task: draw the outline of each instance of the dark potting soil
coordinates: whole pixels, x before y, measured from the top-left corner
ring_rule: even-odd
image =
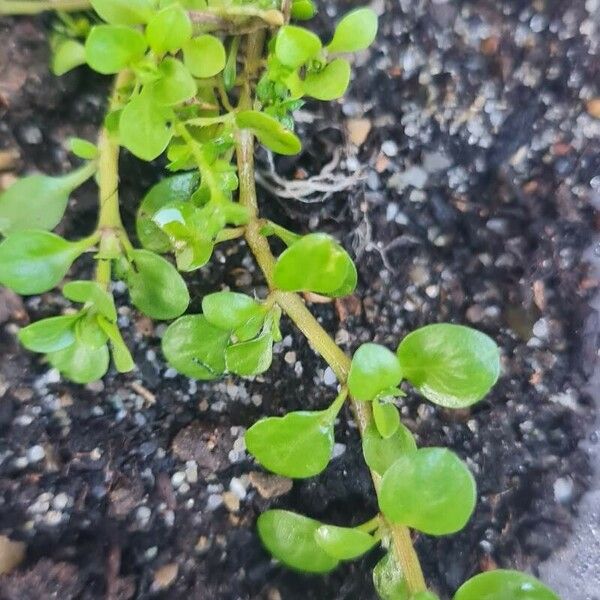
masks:
[[[469,462],[479,484],[479,505],[467,528],[458,535],[440,538],[418,536],[416,543],[429,582],[445,599],[472,573],[497,566],[533,569],[568,538],[579,498],[585,490],[591,469],[579,445],[593,416],[591,401],[581,392],[596,358],[598,328],[587,303],[599,283],[588,276],[583,254],[598,223],[590,199],[598,201],[600,156],[599,81],[597,2],[393,0],[374,3],[383,18],[375,47],[355,60],[356,74],[347,98],[333,105],[307,104],[298,115],[305,148],[300,158],[275,160],[276,174],[291,181],[275,197],[269,190],[280,186],[265,155],[260,155],[263,209],[299,231],[323,229],[339,237],[358,260],[361,281],[354,297],[311,307],[348,353],[369,339],[393,347],[412,328],[440,320],[470,324],[490,334],[502,348],[503,376],[489,397],[470,411],[446,412],[410,393],[401,405],[404,419],[421,444],[450,446]],[[355,427],[346,412],[337,426],[335,457],[320,478],[293,482],[267,475],[244,453],[243,431],[262,416],[327,406],[336,392],[333,374],[287,322],[270,372],[252,381],[229,378],[205,385],[176,375],[160,356],[160,337],[165,328],[130,310],[123,286],[115,285],[121,325],[139,368],[125,377],[111,372],[103,381],[83,387],[69,384],[15,341],[19,325],[62,312],[68,305],[57,291],[23,300],[0,288],[0,534],[26,543],[26,559],[16,571],[0,580],[0,600],[90,599],[372,599],[371,570],[381,552],[345,565],[326,577],[306,577],[281,568],[263,551],[254,531],[255,517],[268,507],[286,507],[335,524],[357,524],[377,510]],[[73,134],[93,139],[101,118],[108,82],[82,69],[59,79],[49,75],[47,40],[51,17],[0,20],[0,185],[8,185],[15,173],[36,170],[57,174],[73,165],[64,143]],[[236,290],[264,293],[264,283],[242,243],[222,245],[209,266],[190,278],[195,312],[203,295],[227,285]],[[148,167],[124,153],[121,168],[123,212],[130,227],[141,195],[162,175],[162,166]],[[79,237],[92,229],[95,217],[95,189],[91,183],[76,193],[59,233]],[[317,20],[325,28],[342,8],[329,2]],[[91,260],[81,260],[72,277],[90,275]]]

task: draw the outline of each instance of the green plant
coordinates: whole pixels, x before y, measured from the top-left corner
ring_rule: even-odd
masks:
[[[261,420],[246,432],[247,449],[266,469],[293,478],[313,477],[327,467],[334,446],[334,422],[348,399],[361,433],[365,460],[371,471],[381,513],[358,527],[337,527],[283,510],[269,510],[258,519],[258,532],[266,548],[282,563],[305,572],[324,573],[381,545],[386,551],[372,575],[378,594],[386,600],[430,600],[437,597],[426,586],[408,528],[432,535],[447,535],[463,528],[475,507],[476,485],[467,465],[446,448],[418,448],[410,432],[401,422],[396,403],[404,380],[431,402],[450,409],[468,407],[484,397],[499,377],[499,351],[493,340],[480,332],[454,324],[433,324],[406,335],[395,352],[374,343],[363,344],[350,360],[310,314],[298,291],[339,297],[352,293],[357,283],[357,269],[348,254],[334,238],[321,232],[301,236],[259,216],[254,179],[254,140],[278,154],[295,155],[302,149],[294,130],[293,113],[306,97],[329,101],[343,95],[350,81],[350,62],[342,55],[367,48],[375,38],[378,19],[369,8],[353,10],[339,22],[328,45],[306,28],[288,24],[291,18],[306,20],[317,12],[311,0],[258,0],[251,2],[196,0],[64,0],[42,1],[0,0],[0,12],[33,12],[51,7],[63,9],[53,40],[53,69],[58,75],[85,63],[100,73],[117,75],[98,145],[75,139],[70,148],[85,164],[72,173],[58,177],[35,175],[20,180],[0,196],[0,282],[23,294],[41,294],[59,285],[77,257],[92,252],[96,267],[94,281],[71,281],[63,286],[64,297],[83,306],[78,311],[40,321],[21,330],[19,337],[26,348],[40,353],[67,378],[82,384],[104,376],[111,357],[117,371],[129,372],[135,364],[120,334],[110,284],[116,278],[126,283],[133,306],[153,319],[174,320],[163,337],[163,352],[169,364],[182,374],[202,380],[216,379],[227,373],[248,377],[265,372],[271,364],[273,343],[281,339],[279,322],[287,314],[329,364],[340,382],[338,395],[328,407],[316,412],[301,411]],[[195,272],[208,262],[217,244],[243,236],[263,272],[271,292],[261,300],[227,290],[204,296],[201,314],[182,316],[191,300],[181,272]],[[134,248],[122,224],[119,210],[117,160],[120,145],[147,162],[166,154],[171,175],[152,188],[139,204],[136,227],[141,248]],[[476,575],[459,589],[454,600],[552,600],[558,597],[532,577],[507,570]],[[98,183],[100,203],[97,229],[79,241],[68,241],[50,232],[63,217],[71,191],[93,176]],[[275,259],[268,238],[278,237],[287,248]],[[89,9],[96,11],[75,18],[63,11]],[[176,267],[161,255],[173,253]]]

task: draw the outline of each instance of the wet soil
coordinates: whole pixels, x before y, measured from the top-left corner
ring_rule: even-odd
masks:
[[[426,322],[453,321],[478,327],[496,339],[502,350],[503,376],[489,397],[470,411],[451,412],[429,405],[410,391],[402,406],[403,418],[423,446],[448,445],[467,460],[478,480],[479,502],[475,515],[461,534],[440,538],[419,536],[416,542],[428,579],[444,600],[472,573],[497,566],[532,569],[569,539],[578,501],[590,482],[591,466],[581,445],[593,420],[593,405],[583,389],[597,359],[598,323],[587,303],[599,285],[582,258],[598,224],[600,184],[597,2],[458,2],[401,0],[374,5],[383,16],[380,37],[372,50],[356,58],[356,75],[347,98],[330,106],[308,103],[298,115],[305,146],[300,158],[276,160],[278,176],[315,186],[309,178],[334,161],[332,194],[312,193],[301,200],[277,198],[269,190],[277,187],[267,157],[261,154],[261,200],[266,212],[301,232],[321,228],[337,236],[358,260],[361,281],[354,297],[311,307],[349,353],[367,339],[395,347],[402,335]],[[376,509],[371,482],[362,460],[359,439],[348,413],[342,416],[336,430],[336,458],[319,478],[294,482],[264,475],[243,450],[243,431],[262,416],[328,405],[335,392],[335,379],[301,336],[286,322],[271,371],[254,381],[229,379],[210,384],[195,383],[168,370],[159,352],[163,328],[130,310],[123,287],[115,286],[121,324],[139,367],[130,375],[109,374],[103,381],[83,387],[64,382],[38,358],[19,347],[15,335],[20,325],[64,311],[67,303],[55,292],[23,300],[0,288],[0,534],[26,543],[26,559],[15,573],[0,579],[1,600],[133,598],[368,600],[375,597],[370,578],[378,553],[345,565],[327,577],[306,577],[278,567],[262,549],[253,530],[256,516],[268,507],[286,507],[335,524],[355,524],[370,517]],[[0,152],[5,162],[0,183],[7,186],[14,174],[35,169],[56,174],[73,165],[64,141],[73,134],[92,139],[100,121],[108,82],[81,69],[57,80],[47,70],[49,18],[0,19]],[[226,285],[241,291],[264,293],[264,283],[241,242],[222,245],[211,264],[190,280],[195,311],[203,294]],[[143,191],[162,175],[161,165],[145,166],[125,153],[121,165],[123,212],[129,226]],[[59,233],[72,238],[90,232],[95,218],[95,189],[90,183],[76,193]],[[329,2],[317,21],[324,29],[340,8]],[[92,264],[82,260],[71,276],[88,275]]]

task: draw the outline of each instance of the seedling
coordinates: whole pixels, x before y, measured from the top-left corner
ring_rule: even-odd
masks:
[[[485,334],[455,324],[432,324],[402,338],[395,352],[374,343],[363,344],[350,360],[312,316],[298,293],[309,292],[336,298],[353,293],[358,273],[350,256],[334,238],[323,233],[297,234],[259,216],[253,166],[255,140],[276,154],[297,155],[302,143],[294,132],[293,112],[308,98],[332,100],[343,95],[350,81],[349,54],[366,49],[377,35],[377,17],[369,8],[354,9],[340,20],[328,44],[306,28],[288,22],[309,19],[317,12],[312,0],[259,0],[243,3],[212,0],[66,0],[40,1],[0,0],[0,13],[37,12],[51,7],[62,10],[53,40],[53,70],[59,75],[85,63],[98,72],[117,76],[98,144],[75,138],[70,148],[84,163],[70,174],[55,177],[36,175],[22,178],[0,196],[0,282],[23,295],[41,294],[59,286],[78,257],[92,252],[96,267],[93,281],[68,281],[61,291],[78,309],[22,328],[18,337],[28,349],[40,353],[67,378],[82,384],[104,376],[111,360],[119,372],[136,368],[119,330],[110,282],[123,280],[136,309],[154,319],[172,321],[161,342],[167,362],[180,373],[203,381],[230,374],[249,377],[265,372],[272,362],[273,343],[281,339],[279,324],[283,314],[291,319],[326,360],[339,380],[339,393],[330,405],[314,412],[303,411],[263,418],[246,432],[247,450],[268,470],[292,478],[312,477],[327,468],[334,447],[334,421],[349,402],[361,434],[365,460],[372,473],[380,511],[363,525],[343,528],[280,509],[266,511],[258,520],[258,532],[266,548],[281,563],[303,572],[324,573],[379,547],[385,551],[373,574],[374,587],[383,600],[431,600],[408,528],[438,537],[463,529],[473,511],[477,495],[475,481],[464,461],[444,448],[418,448],[410,431],[402,424],[397,404],[410,385],[429,401],[449,409],[465,409],[485,397],[500,375],[498,346]],[[193,273],[210,261],[215,245],[243,236],[263,272],[270,291],[264,299],[224,290],[203,297],[201,314],[185,314],[190,298],[182,273]],[[165,155],[170,173],[140,200],[136,226],[139,248],[134,246],[123,226],[119,212],[117,160],[120,146],[147,162]],[[454,600],[557,600],[557,596],[530,575],[500,570],[475,576],[458,590]],[[97,229],[77,240],[66,240],[50,232],[63,218],[71,192],[92,176],[98,182],[100,203]],[[287,248],[275,259],[269,241],[273,235]],[[92,9],[75,17],[66,11]]]

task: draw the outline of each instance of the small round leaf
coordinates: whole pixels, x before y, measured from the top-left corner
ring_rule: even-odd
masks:
[[[454,600],[560,600],[559,596],[535,578],[527,574],[516,571],[499,569],[499,570],[490,571],[477,575],[462,585],[454,596]]]
[[[451,324],[432,324],[416,330],[404,338],[398,347],[397,354],[405,376],[424,396],[432,402],[448,408],[461,408],[474,404],[483,398],[497,381],[500,371],[499,350],[494,341],[485,334],[467,327]]]
[[[360,8],[350,12],[343,17],[336,27],[334,35],[332,40],[327,47],[328,51],[333,53],[340,52],[354,52],[368,48],[372,43],[376,37],[378,26],[378,20],[377,16],[373,10],[369,8]]]
[[[66,298],[78,303],[89,303],[94,306],[99,313],[111,321],[117,321],[117,313],[112,296],[96,282],[90,281],[73,281],[66,284],[63,288],[63,294]]]
[[[31,295],[45,292],[55,287],[65,276],[74,260],[86,249],[77,244],[67,241],[60,237],[49,232],[33,230],[29,231],[24,230],[13,233],[0,244],[0,284],[4,285],[23,295]]]
[[[301,149],[301,143],[299,139],[292,131],[285,129],[281,123],[273,117],[265,113],[252,110],[236,112],[236,120],[238,127],[251,130],[262,144],[274,152],[284,155],[294,155],[299,153]]]
[[[88,65],[94,70],[103,74],[114,74],[143,58],[147,48],[147,44],[141,32],[123,25],[97,25],[92,28],[85,42],[85,54]]]
[[[312,0],[293,0],[292,4],[291,13],[291,17],[296,20],[308,20],[315,16],[317,12],[316,6]]]
[[[221,72],[225,67],[226,61],[226,51],[220,39],[212,35],[206,34],[192,39],[185,44],[183,48],[184,63],[189,70],[195,77],[202,78],[209,78],[214,76]]]
[[[402,379],[402,370],[396,355],[385,347],[374,343],[367,343],[360,346],[353,356],[348,379],[349,392],[356,400],[367,401],[372,400],[382,392],[398,385]]]
[[[341,287],[347,279],[347,274],[353,267],[352,260],[343,248],[328,234],[315,233],[304,236],[283,252],[278,259],[274,269],[273,277],[275,284],[279,289],[287,291],[309,291],[330,295]]]
[[[350,64],[345,59],[337,58],[325,66],[325,68],[317,72],[309,72],[306,77],[303,83],[303,88],[304,94],[313,98],[324,101],[329,101],[342,97],[346,91],[350,82],[351,70]]]
[[[170,204],[189,201],[192,195],[199,185],[199,172],[189,172],[165,178],[151,188],[143,199],[139,207],[136,219],[136,231],[139,241],[145,249],[158,253],[167,253],[171,248],[168,236],[160,230],[153,220],[154,215],[163,207]]]
[[[169,364],[179,372],[189,377],[202,380],[209,380],[217,378],[222,375],[225,370],[225,350],[229,341],[229,333],[210,325],[203,315],[189,315],[180,318],[169,326],[162,339],[162,350]]]
[[[178,60],[171,57],[166,57],[160,64],[158,68],[159,79],[152,84],[151,89],[152,95],[155,101],[164,106],[173,106],[184,102],[195,96],[197,89],[196,83],[186,66]]]
[[[321,522],[284,510],[270,510],[259,516],[257,525],[260,538],[268,551],[276,558],[289,567],[301,571],[313,573],[324,573],[333,570],[340,562],[328,554],[317,544],[314,538],[316,530],[321,526]]]
[[[415,452],[417,449],[416,443],[410,431],[401,423],[395,433],[388,438],[383,438],[374,424],[369,425],[365,431],[362,438],[364,460],[370,468],[383,476],[389,467],[405,454]]]
[[[395,405],[389,402],[384,402],[375,397],[372,404],[373,410],[373,415],[376,427],[382,437],[386,439],[391,437],[398,429],[400,425],[400,416]]]
[[[295,69],[303,65],[310,60],[316,57],[321,50],[322,44],[318,36],[306,29],[288,24],[280,29],[276,38],[275,49],[276,56],[281,63],[286,66]]]
[[[111,24],[120,25],[134,25],[146,23],[153,13],[153,2],[150,0],[91,0],[92,7],[103,20]]]
[[[173,135],[169,122],[170,113],[169,109],[160,106],[155,102],[151,91],[143,90],[140,94],[132,99],[121,112],[119,123],[120,143],[137,157],[147,161],[153,160],[162,154],[167,147]]]
[[[69,140],[69,146],[72,153],[80,158],[87,160],[92,160],[98,157],[98,149],[96,145],[84,139],[76,137],[74,137]]]
[[[376,544],[376,540],[369,534],[358,529],[341,527],[330,525],[322,525],[315,531],[315,539],[318,545],[331,556],[339,560],[351,560],[360,557],[371,549]]]
[[[382,511],[392,522],[403,524],[431,535],[443,535],[453,533],[463,528],[472,514],[476,500],[476,487],[474,479],[466,465],[451,451],[441,448],[424,448],[402,456],[384,473],[379,496],[379,504]]]
[[[22,230],[40,229],[51,230],[58,224],[64,215],[71,192],[85,182],[94,173],[87,165],[66,175],[54,177],[38,174],[29,176],[19,179],[5,191],[0,194],[0,233],[6,236],[10,233]]]
[[[381,600],[411,600],[410,590],[403,573],[391,553],[387,553],[377,564],[373,570],[373,583],[378,595]]]
[[[190,298],[185,282],[172,264],[160,256],[144,249],[137,249],[132,252],[134,266],[128,270],[126,276],[132,302],[141,312],[154,319],[166,320],[178,317],[187,309]]]
[[[245,294],[227,291],[211,293],[202,299],[202,311],[208,321],[215,326],[226,331],[233,331],[245,324],[250,319],[260,312],[264,310],[256,300]]]
[[[270,332],[265,332],[256,338],[251,340],[245,341],[228,346],[225,356],[226,362],[226,367],[229,372],[245,377],[257,375],[262,373],[270,368],[272,361],[272,354],[273,338]]]
[[[81,316],[78,314],[47,318],[32,324],[20,330],[18,337],[23,346],[32,351],[42,353],[46,353],[63,349],[75,342],[75,323]]]
[[[106,344],[95,347],[77,339],[75,343],[55,352],[48,353],[47,357],[51,365],[61,372],[65,377],[74,382],[80,384],[86,384],[100,379],[104,376],[108,369],[110,358],[108,348]]]
[[[175,3],[168,6],[153,15],[149,21],[146,30],[146,38],[151,48],[156,54],[161,55],[167,52],[173,52],[181,49],[184,45],[192,36],[192,24],[187,13],[179,4]]]
[[[330,416],[324,411],[312,412],[300,411],[290,413],[282,417],[271,417],[260,420],[245,433],[245,440],[248,451],[268,470],[280,475],[293,478],[306,478],[316,475],[325,469],[331,458],[334,444],[333,423]]]
[[[86,63],[85,48],[83,44],[71,38],[65,38],[56,42],[52,49],[51,68],[53,74],[57,76],[61,76],[75,68]]]

